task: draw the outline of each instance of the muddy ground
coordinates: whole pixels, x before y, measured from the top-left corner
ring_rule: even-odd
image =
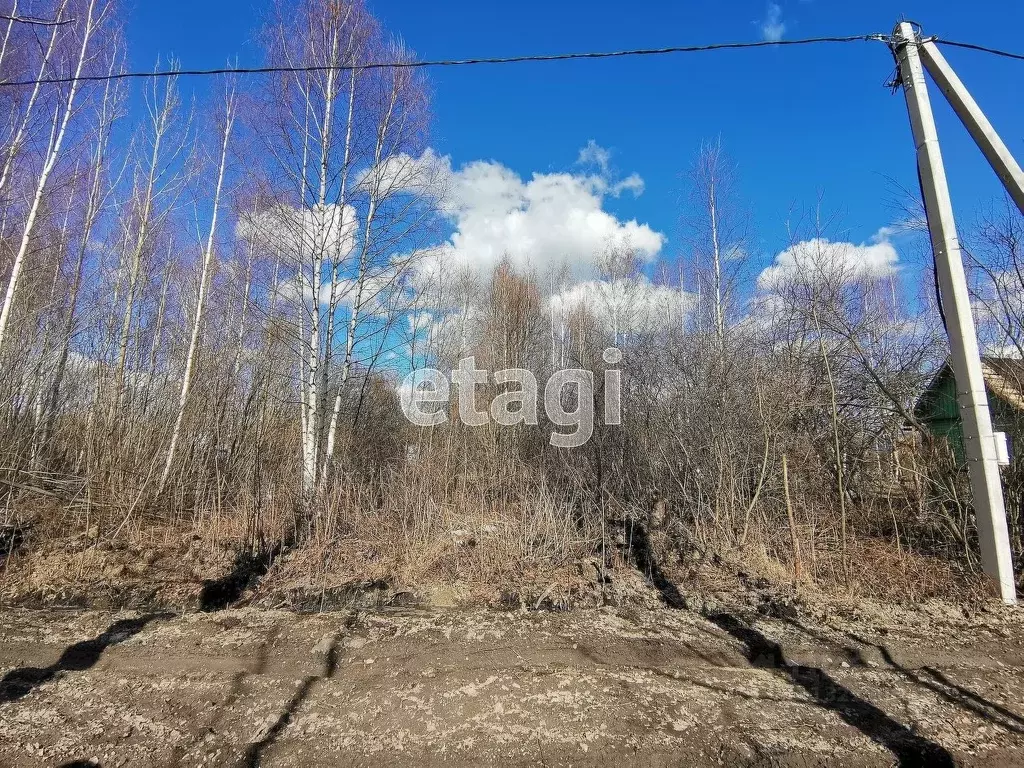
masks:
[[[828,766],[947,765],[1024,766],[1024,621],[1019,610],[993,606],[967,612],[953,605],[932,604],[918,609],[859,608],[841,613],[808,609],[775,616],[721,605],[678,608],[609,607],[574,611],[376,609],[307,614],[249,608],[186,614],[8,609],[0,614],[0,766],[196,766],[644,765],[685,766],[754,765]]]

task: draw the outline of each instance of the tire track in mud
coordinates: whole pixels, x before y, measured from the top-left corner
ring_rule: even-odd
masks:
[[[928,663],[976,704],[973,708],[912,681],[869,647],[858,665],[829,644],[852,642],[841,635],[812,634],[780,621],[708,621],[689,611],[604,609],[555,614],[473,610],[439,613],[420,611],[303,615],[245,609],[154,622],[129,637],[113,631],[99,661],[75,674],[56,674],[0,710],[0,765],[24,768],[95,759],[105,766],[238,766],[429,765],[534,764],[541,754],[550,765],[676,765],[681,756],[698,768],[727,764],[799,766],[830,764],[865,766],[923,763],[945,751],[960,765],[1024,765],[1024,734],[1005,726],[1024,714],[1013,693],[1024,668],[1024,645],[998,646],[994,643],[964,645],[956,635],[904,641],[894,632],[885,637],[893,662],[919,675]],[[22,613],[0,616],[0,667],[32,660],[45,670],[72,639],[114,626],[108,616]],[[979,702],[1008,713],[1000,719],[986,716]],[[941,659],[933,651],[944,644],[950,653]]]

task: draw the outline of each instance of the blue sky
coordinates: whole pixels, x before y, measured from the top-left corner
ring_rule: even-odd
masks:
[[[860,244],[901,215],[892,205],[896,184],[915,188],[914,153],[903,98],[883,87],[894,69],[890,54],[880,42],[610,60],[440,69],[431,73],[434,101],[433,145],[457,167],[474,160],[496,160],[528,180],[531,174],[574,170],[580,148],[592,140],[611,151],[611,166],[621,177],[637,172],[645,182],[644,194],[605,198],[606,208],[621,219],[637,219],[670,237],[664,253],[672,257],[680,246],[679,216],[686,186],[682,178],[702,141],[719,137],[739,169],[740,189],[754,217],[757,232],[749,250],[765,265],[787,244],[786,222],[793,210],[807,209],[822,193],[826,209],[838,214],[835,234]],[[992,0],[983,4],[948,0],[881,1],[780,0],[777,10],[761,0],[650,0],[629,4],[599,0],[520,0],[516,4],[465,0],[368,0],[376,15],[422,57],[431,59],[664,46],[761,39],[766,22],[779,24],[784,38],[888,32],[901,14],[922,23],[925,33],[1019,51],[1024,8],[1020,0]],[[158,55],[175,54],[186,68],[219,66],[235,55],[242,65],[260,60],[251,38],[262,16],[263,0],[137,0],[129,27],[129,57],[134,68],[150,68]],[[945,49],[946,55],[1015,154],[1024,158],[1024,64],[975,52]],[[991,170],[943,101],[935,105],[957,213],[963,226],[1002,191]]]

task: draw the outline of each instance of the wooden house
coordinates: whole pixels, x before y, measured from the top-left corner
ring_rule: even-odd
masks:
[[[982,368],[988,396],[994,431],[1006,433],[1011,459],[1024,453],[1024,359],[986,356],[982,358]],[[950,448],[959,462],[964,460],[963,429],[955,380],[948,361],[937,373],[915,406],[914,414],[934,435],[948,439]]]

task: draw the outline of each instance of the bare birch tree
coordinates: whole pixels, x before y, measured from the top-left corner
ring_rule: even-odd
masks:
[[[55,110],[41,168],[38,175],[32,199],[23,228],[19,247],[14,258],[0,315],[0,352],[3,348],[14,307],[14,300],[41,206],[50,178],[59,160],[70,121],[75,112],[76,102],[80,87],[79,79],[93,51],[93,38],[111,6],[102,4],[97,0],[88,0],[80,10],[81,14],[74,25],[75,42],[70,63],[72,80],[65,93],[58,98],[58,108]],[[17,142],[12,142],[10,157],[17,151]],[[45,57],[49,66],[51,47]]]
[[[177,414],[171,436],[158,489],[163,491],[173,466],[190,393],[200,334],[202,330],[211,276],[214,267],[216,234],[230,141],[236,114],[236,94],[232,88],[225,97],[221,143],[208,233],[201,263],[198,292],[178,402]]]
[[[131,342],[132,325],[136,312],[145,258],[152,248],[154,232],[167,220],[184,180],[180,167],[187,144],[189,118],[183,118],[175,77],[154,81],[146,96],[148,124],[139,141],[146,151],[138,160],[135,169],[128,214],[123,221],[124,233],[123,259],[118,269],[118,289],[124,296],[116,338],[114,385],[114,395],[111,402],[111,414],[116,416],[124,394]]]
[[[269,58],[292,67],[313,66],[319,70],[278,79],[265,95],[260,145],[272,148],[272,162],[265,167],[271,183],[279,186],[284,200],[260,216],[267,248],[285,246],[286,284],[292,286],[298,336],[303,489],[308,499],[314,492],[336,450],[342,399],[341,394],[355,363],[365,318],[383,304],[382,295],[397,286],[409,253],[416,250],[415,234],[427,218],[417,201],[426,199],[418,175],[410,172],[423,152],[422,131],[426,102],[419,79],[405,69],[361,70],[358,65],[381,58],[406,55],[398,48],[385,46],[379,27],[360,2],[324,4],[307,0],[281,5],[265,36]]]
[[[739,203],[735,168],[718,138],[715,142],[702,144],[688,177],[690,184],[690,208],[684,219],[698,292],[703,298],[702,306],[697,309],[710,315],[710,324],[719,350],[724,346],[727,327],[738,310],[738,284],[746,259],[746,238],[747,222]]]

